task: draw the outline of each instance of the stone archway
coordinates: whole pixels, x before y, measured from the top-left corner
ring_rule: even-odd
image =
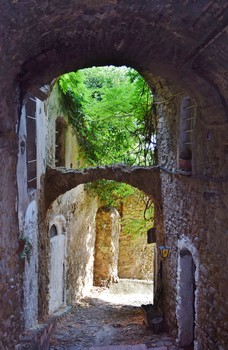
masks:
[[[12,328],[7,312],[1,317],[0,336],[4,337],[2,347],[13,348],[21,332],[21,307],[22,291],[18,270],[17,241],[19,229],[18,213],[15,209],[15,198],[18,198],[18,190],[16,186],[16,166],[18,159],[18,137],[16,129],[19,123],[19,113],[22,96],[20,86],[24,92],[30,91],[41,98],[45,98],[46,94],[40,90],[43,85],[64,72],[93,65],[116,64],[126,64],[135,68],[145,76],[149,76],[154,72],[164,78],[172,80],[175,84],[174,94],[180,93],[180,86],[195,97],[201,109],[201,114],[197,126],[199,131],[197,157],[202,160],[197,166],[197,174],[208,174],[204,171],[211,164],[214,177],[227,175],[227,143],[219,142],[226,139],[227,131],[222,129],[227,121],[227,81],[225,77],[227,65],[227,48],[224,44],[227,40],[227,19],[226,15],[227,5],[225,0],[210,2],[204,0],[197,2],[186,1],[178,4],[168,1],[158,2],[133,0],[129,2],[113,0],[91,1],[68,0],[67,2],[56,1],[48,2],[35,0],[30,4],[24,0],[11,2],[2,0],[2,18],[0,26],[1,34],[0,38],[1,50],[0,83],[1,99],[0,103],[1,123],[0,147],[1,153],[1,174],[0,191],[2,200],[0,204],[1,213],[0,224],[4,229],[2,233],[1,258],[3,262],[2,276],[7,276],[8,272],[15,277],[15,288],[11,288],[11,278],[3,282],[4,299],[13,300],[16,317]],[[224,165],[219,168],[216,163],[219,156],[216,152],[224,147]],[[220,233],[225,232],[225,218],[219,221]],[[163,84],[162,80],[158,78],[155,85],[155,89]],[[201,191],[209,198],[217,193],[212,193]],[[207,129],[215,126],[221,128],[217,131]],[[214,212],[206,202],[209,214]],[[220,213],[227,211],[221,205]],[[216,141],[210,147],[211,139]],[[215,249],[213,259],[217,258]],[[24,204],[25,198],[19,200]],[[182,207],[179,200],[177,206]],[[226,241],[222,237],[221,242]],[[226,259],[222,256],[222,262]],[[222,289],[221,294],[225,294]]]

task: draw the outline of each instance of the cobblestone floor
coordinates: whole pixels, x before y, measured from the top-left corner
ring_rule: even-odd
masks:
[[[165,346],[169,350],[181,350],[175,344],[174,340],[164,333],[156,334],[149,328],[145,326],[139,305],[151,302],[146,295],[138,295],[134,294],[124,295],[119,294],[117,295],[111,294],[108,289],[97,288],[93,288],[91,295],[85,298],[72,308],[71,312],[59,323],[51,340],[50,350],[84,350],[93,347],[112,345],[124,345],[145,344],[148,349]]]

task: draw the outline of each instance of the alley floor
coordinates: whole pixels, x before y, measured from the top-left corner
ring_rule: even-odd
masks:
[[[77,303],[58,325],[51,339],[50,346],[50,350],[60,350],[64,349],[69,350],[103,350],[139,350],[143,349],[176,350],[181,350],[175,344],[174,340],[164,333],[156,334],[143,323],[143,318],[140,307],[141,304],[147,304],[152,301],[148,298],[148,294],[124,293],[112,293],[107,289],[94,287],[90,295]]]

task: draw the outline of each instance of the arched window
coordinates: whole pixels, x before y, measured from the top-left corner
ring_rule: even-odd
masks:
[[[36,101],[35,97],[31,96],[30,96],[27,101],[25,106],[26,112],[26,123],[27,143],[26,141],[27,147],[27,183],[28,189],[36,189],[37,187],[37,160],[36,139]]]
[[[178,161],[179,169],[186,172],[191,172],[192,166],[191,162],[192,160],[192,152],[193,140],[194,126],[196,114],[196,107],[194,103],[190,97],[187,96],[182,99],[180,107],[179,133],[178,156]]]
[[[52,238],[58,235],[58,233],[57,229],[55,225],[52,225],[50,229],[50,238]]]
[[[184,248],[180,250],[178,261],[178,304],[177,308],[178,330],[179,344],[182,346],[193,346],[194,338],[196,310],[195,309],[195,303],[196,281],[195,282],[196,267],[191,253],[188,249]]]
[[[55,135],[56,133],[55,150],[55,164],[57,167],[61,166],[65,166],[65,149],[66,131],[67,123],[63,117],[58,117],[56,120],[56,128]]]

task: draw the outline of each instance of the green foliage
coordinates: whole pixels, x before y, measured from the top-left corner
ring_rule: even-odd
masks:
[[[131,210],[128,214],[125,214],[121,221],[122,231],[127,234],[130,234],[135,237],[139,235],[145,234],[148,229],[153,226],[154,214],[154,207],[152,202],[139,190],[131,186],[124,183],[120,183],[110,180],[100,180],[95,182],[85,185],[85,188],[99,198],[100,205],[110,207],[116,207],[120,214],[122,213],[122,208],[129,202],[129,198],[134,204],[134,208],[137,208],[134,212],[134,216]],[[142,210],[138,210],[139,206]],[[142,205],[144,202],[144,206]]]
[[[70,113],[70,121],[77,131],[80,136],[80,140],[84,150],[87,161],[87,165],[105,165],[122,162],[127,164],[150,165],[155,163],[156,116],[151,91],[142,77],[135,70],[125,67],[118,68],[111,66],[106,67],[95,67],[66,74],[59,79],[59,85],[64,95],[66,104]]]
[[[89,190],[96,196],[98,196],[100,201],[103,206],[113,206],[118,208],[120,207],[122,202],[124,202],[127,197],[135,193],[136,189],[135,189],[131,186],[124,183],[119,183],[115,181],[111,180],[100,180],[85,185],[85,189]]]
[[[69,120],[76,130],[80,140],[85,165],[93,166],[117,163],[123,163],[131,165],[153,165],[156,161],[156,109],[153,103],[153,97],[150,89],[140,74],[131,68],[111,66],[107,67],[95,67],[66,74],[58,80],[69,116]],[[102,180],[86,185],[86,188],[99,198],[102,205],[115,206],[121,213],[121,206],[129,196],[146,199],[141,192],[128,185],[111,181]],[[151,205],[146,211],[147,220],[145,220],[144,213],[137,218],[125,217],[122,223],[123,231],[134,235],[143,234],[152,224],[153,208]]]

